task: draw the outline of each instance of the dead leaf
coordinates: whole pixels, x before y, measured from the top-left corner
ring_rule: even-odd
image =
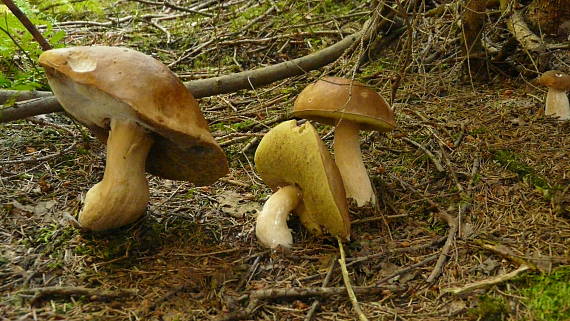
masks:
[[[24,205],[20,203],[17,201],[11,202],[14,207],[14,208],[19,210],[25,212],[37,215],[40,214],[44,214],[52,208],[54,207],[57,202],[54,200],[49,200],[51,201],[46,201],[38,202],[35,206],[33,205]]]
[[[448,306],[448,314],[450,315],[454,315],[466,309],[467,307],[466,303],[462,300],[454,300],[450,302]]]
[[[228,214],[233,217],[242,218],[246,215],[250,215],[254,214],[262,208],[259,203],[246,199],[245,197],[238,193],[230,190],[226,190],[218,194],[216,198],[217,198],[220,208],[224,213]]]
[[[479,267],[488,274],[491,274],[500,264],[495,260],[491,258],[487,258],[484,262],[481,263]]]

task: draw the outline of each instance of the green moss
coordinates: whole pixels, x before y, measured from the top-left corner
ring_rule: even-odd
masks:
[[[518,175],[519,179],[526,182],[532,186],[540,190],[541,190],[547,198],[552,187],[545,178],[540,175],[536,173],[534,169],[522,161],[518,155],[511,151],[507,150],[498,150],[493,152],[493,157],[500,165],[504,167],[508,170]]]
[[[479,297],[479,301],[477,307],[469,310],[467,314],[474,320],[483,321],[500,321],[505,320],[508,314],[508,307],[505,301],[502,297],[484,295]]]
[[[236,18],[231,21],[231,26],[230,30],[233,32],[237,32],[243,27],[247,25],[252,20],[261,15],[270,7],[266,4],[263,5],[251,7],[239,14]]]
[[[570,267],[567,266],[559,269],[548,275],[526,275],[522,281],[527,287],[520,290],[520,294],[525,297],[526,304],[532,315],[535,320],[544,321],[557,321],[570,320]]]

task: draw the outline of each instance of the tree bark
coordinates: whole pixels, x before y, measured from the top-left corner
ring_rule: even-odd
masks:
[[[565,24],[570,24],[570,0],[535,0],[528,6],[526,15],[530,26],[534,29],[535,32],[550,35],[562,35],[559,33],[563,32],[560,27]]]
[[[466,57],[464,69],[469,76],[473,79],[479,80],[486,79],[488,75],[487,74],[486,63],[483,46],[481,41],[482,33],[485,21],[485,12],[487,1],[485,0],[468,0],[465,6],[465,10],[462,19],[464,47],[463,48],[464,57]]]

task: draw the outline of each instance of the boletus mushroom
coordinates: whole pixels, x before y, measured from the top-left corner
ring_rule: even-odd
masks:
[[[299,215],[301,223],[312,233],[318,235],[327,232],[344,240],[348,239],[350,234],[350,222],[345,193],[339,171],[326,147],[311,124],[307,122],[299,126],[295,120],[290,120],[282,123],[270,130],[261,140],[254,156],[256,171],[265,183],[271,187],[274,192],[266,202],[257,218],[256,227],[256,236],[263,245],[270,248],[281,246],[286,248],[292,246],[292,236],[287,224],[287,217],[292,211]]]
[[[334,156],[345,186],[347,197],[353,199],[359,207],[369,204],[375,205],[376,197],[361,155],[359,130],[375,130],[381,132],[391,131],[395,126],[393,111],[384,99],[375,91],[359,82],[337,77],[326,77],[308,86],[300,93],[295,102],[292,114],[293,117],[308,119],[335,126],[334,149]]]
[[[570,75],[569,75],[557,70],[551,70],[546,72],[537,79],[537,82],[542,85],[548,87],[548,90],[546,98],[545,115],[558,117],[558,120],[570,120],[570,105],[568,97],[566,93],[570,90]]]
[[[209,185],[228,172],[227,160],[223,151],[213,138],[195,99],[176,76],[164,64],[149,56],[131,49],[119,47],[93,46],[56,49],[43,52],[38,61],[45,68],[49,84],[58,100],[68,113],[87,127],[99,138],[107,143],[106,165],[103,178],[87,192],[82,210],[79,215],[79,223],[83,228],[98,231],[120,227],[136,220],[144,214],[149,198],[149,191],[145,170],[155,175],[168,179],[189,181],[199,185]]]

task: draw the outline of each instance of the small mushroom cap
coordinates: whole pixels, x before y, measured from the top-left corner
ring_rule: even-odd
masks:
[[[347,240],[350,236],[350,222],[344,188],[340,174],[329,152],[312,125],[308,122],[298,126],[295,120],[290,120],[282,123],[270,130],[263,138],[259,144],[254,157],[256,170],[265,183],[275,190],[281,187],[294,184],[302,190],[302,200],[295,211],[309,231],[317,235],[322,234],[322,227],[331,234]]]
[[[343,78],[335,77],[325,77],[312,84],[309,85],[300,93],[295,102],[292,114],[294,117],[308,119],[332,125],[336,125],[339,120],[343,119],[355,122],[360,124],[360,129],[365,130],[374,130],[382,132],[390,131],[395,127],[395,123],[393,111],[387,103],[379,94],[362,83]]]
[[[201,112],[195,99],[178,78],[164,64],[149,56],[134,50],[121,47],[92,46],[55,49],[44,52],[40,57],[39,62],[46,70],[48,81],[58,99],[67,112],[91,129],[94,134],[105,141],[109,128],[109,120],[116,117],[133,120],[153,134],[155,141],[147,159],[147,172],[169,179],[187,180],[199,185],[209,185],[229,171],[225,154],[209,132],[208,125]]]
[[[537,79],[537,83],[544,86],[558,90],[563,91],[570,91],[570,75],[569,75],[557,70],[551,70],[544,73]]]

